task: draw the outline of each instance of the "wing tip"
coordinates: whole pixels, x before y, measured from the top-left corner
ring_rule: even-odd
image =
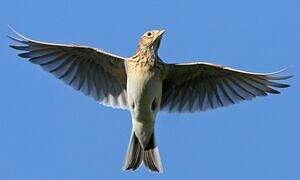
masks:
[[[295,76],[291,75],[283,76],[271,76],[269,75],[265,77],[270,80],[284,80],[289,79]]]
[[[27,38],[19,33],[13,28],[9,25],[7,25],[10,30],[19,37],[25,40],[31,40]]]
[[[9,45],[9,47],[17,50],[25,51],[29,51],[30,47],[29,49],[29,46],[25,46],[13,45]]]
[[[13,41],[23,44],[28,44],[28,41],[25,39],[21,39],[7,35],[7,37]],[[22,38],[22,37],[21,36],[21,38]]]
[[[277,71],[271,73],[267,73],[266,76],[267,79],[272,80],[284,80],[289,79],[294,77],[294,75],[288,75],[278,76],[278,74],[285,72],[292,68],[292,65],[290,65]],[[290,87],[289,85],[285,84],[283,84],[282,87],[287,88],[285,87]]]
[[[18,54],[19,57],[24,58],[30,58],[28,53],[22,53]]]

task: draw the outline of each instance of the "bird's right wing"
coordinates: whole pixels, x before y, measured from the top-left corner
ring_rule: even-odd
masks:
[[[39,65],[44,69],[74,88],[74,89],[82,91],[86,95],[93,97],[97,101],[105,105],[124,109],[128,109],[127,100],[126,84],[127,78],[125,67],[125,58],[110,54],[102,51],[98,49],[85,46],[71,45],[46,43],[33,40],[24,37],[17,33],[16,33],[20,38],[8,37],[21,45],[9,45],[13,48],[24,52],[18,55],[23,58],[27,58],[30,62]]]
[[[258,96],[265,96],[269,93],[276,94],[280,92],[272,88],[284,88],[289,87],[289,85],[276,82],[274,81],[287,79],[293,76],[277,76],[278,73],[283,71],[272,73],[253,73],[234,69],[212,64],[200,62],[195,63],[171,64],[166,64],[166,76],[163,85],[163,92],[161,106],[161,110],[167,110],[171,112],[185,112],[204,111],[208,109],[212,109],[237,103],[244,100],[250,100]]]

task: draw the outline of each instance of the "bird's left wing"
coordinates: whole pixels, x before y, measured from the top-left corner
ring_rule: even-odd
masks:
[[[200,62],[195,63],[171,64],[166,64],[166,76],[163,82],[163,87],[161,107],[162,110],[167,110],[171,112],[185,112],[204,111],[208,109],[212,109],[237,103],[244,100],[250,100],[258,96],[265,96],[269,93],[276,94],[280,92],[272,88],[284,88],[289,87],[289,85],[276,82],[274,81],[287,79],[293,76],[276,76],[280,71],[272,73],[254,73],[232,69],[218,65]]]
[[[8,37],[21,45],[9,45],[13,48],[24,52],[19,54],[20,57],[28,59],[31,63],[39,65],[45,70],[51,73],[56,77],[77,90],[81,91],[86,95],[93,97],[97,101],[103,104],[117,108],[128,109],[127,100],[126,83],[127,77],[124,63],[126,59],[100,50],[95,48],[84,46],[48,43],[32,40],[22,36],[16,32],[15,33],[20,37],[18,38],[8,36]]]

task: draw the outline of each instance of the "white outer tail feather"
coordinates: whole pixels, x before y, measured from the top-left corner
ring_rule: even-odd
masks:
[[[130,170],[134,171],[137,170],[140,166],[142,162],[143,162],[148,169],[155,172],[161,173],[163,172],[163,168],[160,157],[158,148],[155,143],[154,137],[154,133],[152,136],[147,147],[148,148],[143,149],[138,140],[133,130],[131,136],[131,137],[128,148],[123,169],[126,170]]]

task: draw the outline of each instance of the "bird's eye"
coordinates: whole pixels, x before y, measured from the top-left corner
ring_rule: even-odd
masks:
[[[153,34],[151,32],[147,32],[147,36],[149,37]]]

